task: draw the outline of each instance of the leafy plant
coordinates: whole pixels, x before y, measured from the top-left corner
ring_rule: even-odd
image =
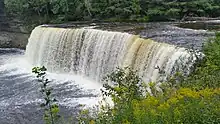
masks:
[[[59,118],[60,116],[58,115],[59,111],[59,108],[57,104],[56,103],[57,101],[54,97],[53,99],[51,92],[52,94],[52,89],[47,87],[49,86],[47,85],[51,82],[46,78],[46,73],[47,69],[43,66],[44,67],[34,67],[32,70],[32,72],[36,74],[39,82],[41,82],[41,88],[40,92],[41,92],[44,98],[44,103],[43,103],[40,105],[43,109],[44,107],[44,119],[46,124],[55,124]]]

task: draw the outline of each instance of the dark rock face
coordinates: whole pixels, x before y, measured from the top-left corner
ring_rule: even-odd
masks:
[[[14,48],[25,49],[28,42],[28,40],[29,34],[26,34],[18,32],[12,32],[4,31],[0,31],[0,48]]]
[[[19,26],[14,26],[19,24],[17,24],[12,22],[11,19],[9,22],[8,20],[5,13],[4,12],[4,0],[0,0],[0,48],[16,48],[25,49],[26,45],[28,41],[29,34],[27,33],[23,33],[20,28]]]
[[[0,48],[14,48],[25,49],[28,42],[28,40],[29,34],[27,34],[19,32],[8,31],[6,30],[7,31],[0,30]]]

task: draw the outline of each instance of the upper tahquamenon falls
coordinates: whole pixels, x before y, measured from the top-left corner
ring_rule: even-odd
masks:
[[[76,114],[80,108],[80,104],[85,104],[88,106],[92,106],[98,103],[100,99],[99,94],[102,87],[102,80],[104,76],[113,71],[118,67],[126,67],[128,66],[138,71],[138,73],[144,80],[147,83],[151,81],[165,80],[168,75],[171,75],[178,71],[188,74],[195,61],[194,55],[185,48],[169,44],[156,42],[152,40],[140,38],[138,35],[134,35],[127,33],[109,31],[87,28],[61,28],[42,26],[37,26],[32,32],[27,46],[25,51],[17,49],[0,49],[0,124],[41,124],[43,119],[42,120],[43,110],[38,106],[43,101],[40,91],[40,85],[35,76],[31,71],[32,67],[37,66],[44,66],[48,69],[48,73],[47,77],[52,81],[50,85],[53,89],[54,96],[58,99],[61,110],[61,116],[63,112],[67,116],[72,116]],[[162,76],[159,71],[163,70],[164,74]]]
[[[177,71],[188,71],[193,64],[194,60],[193,56],[184,48],[180,48],[173,45],[169,45],[164,43],[158,43],[153,41],[149,39],[142,39],[137,36],[126,33],[117,32],[105,31],[94,29],[88,29],[84,28],[76,29],[52,28],[44,27],[39,26],[34,29],[29,39],[26,52],[26,56],[29,62],[34,66],[45,66],[50,72],[61,73],[72,73],[75,75],[80,75],[85,76],[98,82],[107,74],[111,72],[118,67],[131,67],[135,70],[138,70],[139,75],[147,82],[151,81],[155,81],[160,78],[159,69],[155,69],[158,67],[166,72],[164,74],[170,75]]]

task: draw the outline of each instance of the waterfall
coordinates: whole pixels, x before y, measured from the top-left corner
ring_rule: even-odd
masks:
[[[159,71],[163,70],[166,75],[170,75],[178,71],[182,71],[187,72],[193,64],[192,55],[184,48],[180,48],[173,45],[162,43],[158,43],[153,41],[149,39],[143,39],[136,35],[132,35],[127,33],[116,32],[82,28],[76,29],[61,28],[38,26],[32,32],[26,50],[26,56],[29,62],[34,66],[40,66],[45,65],[50,72],[61,73],[72,73],[78,75],[82,75],[88,77],[97,81],[99,81],[107,74],[113,71],[117,67],[124,67],[129,66],[138,71],[139,75],[144,78],[145,81],[155,81],[161,78],[167,78],[162,76]],[[159,67],[159,69],[155,68]]]

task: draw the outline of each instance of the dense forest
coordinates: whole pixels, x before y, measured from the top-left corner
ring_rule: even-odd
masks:
[[[99,20],[106,21],[159,21],[171,21],[180,20],[184,18],[189,16],[198,17],[220,17],[220,0],[4,0],[8,15],[18,17],[22,20],[26,21],[31,22],[35,20],[35,23],[57,23],[61,22],[81,20],[86,21],[95,21]]]

